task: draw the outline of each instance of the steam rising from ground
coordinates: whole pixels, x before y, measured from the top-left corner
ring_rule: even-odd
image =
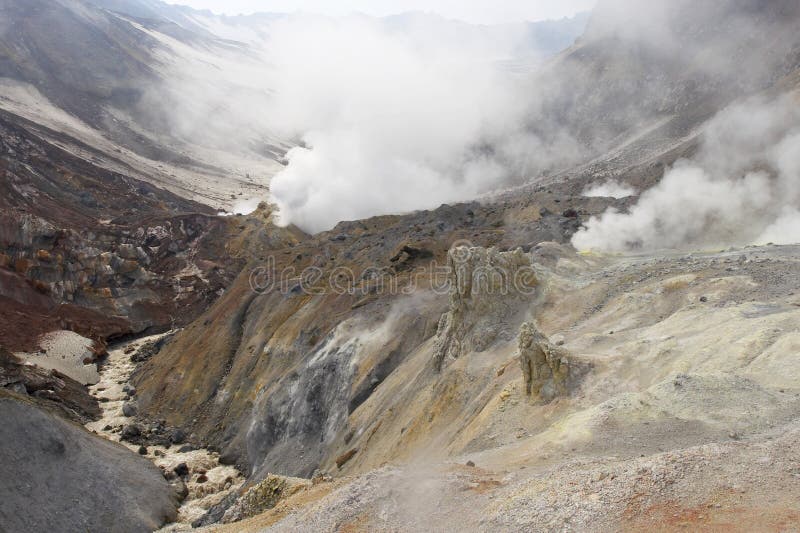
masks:
[[[200,138],[203,146],[261,157],[274,164],[291,145],[283,167],[271,178],[270,193],[283,224],[294,223],[310,233],[331,228],[339,221],[437,207],[571,166],[591,155],[629,148],[661,126],[675,111],[764,91],[774,73],[782,72],[795,43],[792,0],[783,0],[753,16],[758,0],[697,3],[686,0],[645,3],[628,0],[608,0],[600,4],[582,41],[584,52],[535,70],[537,59],[527,26],[478,27],[451,22],[428,15],[405,15],[380,19],[358,16],[335,19],[308,15],[280,15],[205,20],[210,31],[238,41],[191,46],[173,42],[172,49],[185,48],[172,90],[154,92],[152,102],[167,100],[168,106],[149,105],[181,137]],[[712,245],[791,240],[797,216],[791,155],[797,108],[786,99],[776,103],[750,102],[727,111],[709,125],[700,154],[691,162],[680,162],[627,213],[608,212],[575,236],[576,247],[612,250]],[[625,197],[633,192],[612,182],[586,191],[588,196]],[[629,77],[627,68],[643,69]]]
[[[168,121],[165,128],[181,139],[237,154],[255,152],[277,160],[285,148],[294,146],[285,157],[286,166],[270,179],[271,202],[277,205],[281,222],[314,232],[331,228],[339,221],[436,207],[443,203],[472,199],[482,193],[574,161],[584,150],[560,127],[538,124],[537,135],[526,122],[542,98],[530,75],[561,41],[537,41],[529,24],[474,26],[426,14],[408,14],[380,19],[357,15],[335,18],[299,14],[267,16],[253,20],[197,18],[209,31],[237,41],[195,48],[162,36],[178,59],[172,60],[166,88],[149,93],[142,114],[154,109],[152,120]]]
[[[638,249],[685,248],[772,243],[781,244],[800,242],[800,107],[795,97],[785,96],[774,101],[754,100],[732,106],[719,114],[707,126],[698,156],[691,161],[680,161],[667,172],[659,184],[644,193],[627,214],[611,209],[599,217],[594,217],[573,238],[574,247],[585,250],[622,251]]]
[[[518,41],[511,34],[499,39],[466,38],[459,32],[435,34],[424,24],[405,26],[401,32],[371,19],[352,18],[341,20],[320,19],[288,20],[274,26],[268,47],[278,73],[270,121],[282,131],[301,138],[304,144],[288,152],[286,169],[274,177],[271,186],[272,200],[279,206],[281,218],[312,232],[331,228],[338,221],[435,207],[443,203],[470,199],[534,168],[556,163],[570,153],[568,139],[557,138],[547,145],[524,130],[526,90],[501,63],[513,55]]]

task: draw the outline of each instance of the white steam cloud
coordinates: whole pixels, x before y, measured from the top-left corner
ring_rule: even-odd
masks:
[[[573,238],[573,245],[580,250],[616,251],[693,248],[770,243],[783,244],[800,242],[800,106],[795,96],[784,96],[772,101],[757,99],[734,105],[718,114],[706,127],[698,155],[691,161],[680,161],[667,171],[659,184],[642,194],[638,202],[626,213],[611,209],[599,217],[594,217]]]
[[[474,198],[485,192],[567,168],[591,156],[660,144],[645,142],[684,110],[706,110],[709,105],[765,90],[774,74],[783,72],[797,39],[790,1],[755,15],[748,2],[719,2],[608,0],[601,2],[574,53],[543,65],[536,48],[549,46],[530,37],[536,33],[529,25],[471,26],[420,13],[379,19],[362,16],[331,18],[309,15],[267,15],[223,18],[199,13],[194,21],[227,40],[186,43],[160,36],[171,52],[164,62],[165,87],[153,91],[141,106],[158,130],[200,147],[223,175],[232,167],[248,182],[269,183],[270,201],[278,207],[280,221],[313,232],[329,229],[340,221],[423,209]],[[611,211],[591,221],[573,240],[579,248],[618,250],[793,240],[796,203],[792,165],[797,106],[786,98],[774,103],[752,102],[734,107],[710,123],[697,158],[676,164],[657,187],[643,194],[627,214]],[[608,181],[585,190],[584,195],[624,198],[636,192],[623,184]],[[284,166],[277,164],[287,149]]]
[[[556,135],[547,144],[526,131],[523,123],[531,93],[504,61],[514,56],[519,39],[511,31],[502,36],[449,33],[447,24],[404,24],[402,32],[369,18],[289,20],[274,25],[267,47],[279,75],[275,81],[270,122],[285,134],[302,138],[302,145],[287,153],[288,166],[271,180],[272,201],[279,206],[282,223],[293,223],[310,232],[329,229],[339,221],[435,207],[443,203],[470,199],[514,178],[524,178],[528,170],[558,163],[578,151],[569,139]]]
[[[193,47],[162,36],[170,51],[165,87],[152,91],[142,107],[178,139],[240,157],[250,165],[261,156],[275,162],[286,149],[285,166],[264,177],[266,165],[255,167],[259,178],[270,178],[270,202],[277,206],[280,224],[295,224],[310,233],[330,229],[340,221],[436,207],[443,203],[470,200],[481,194],[575,162],[586,150],[563,128],[537,121],[535,130],[530,122],[545,98],[546,88],[532,79],[545,58],[567,42],[539,33],[529,24],[479,26],[450,21],[431,14],[408,14],[380,19],[357,15],[337,18],[298,14],[224,19],[205,15],[195,20],[214,34],[234,40]]]

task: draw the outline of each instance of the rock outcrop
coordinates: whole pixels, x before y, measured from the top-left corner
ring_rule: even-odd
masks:
[[[519,314],[523,304],[535,295],[538,280],[532,266],[530,255],[523,252],[521,248],[508,252],[501,252],[494,248],[485,248],[461,246],[452,249],[448,254],[448,281],[450,293],[450,310],[442,316],[437,333],[434,361],[435,368],[439,371],[448,359],[456,359],[470,352],[482,352],[498,341],[511,340],[516,326],[514,320]]]
[[[519,335],[519,358],[524,378],[526,395],[548,402],[557,397],[568,395],[579,383],[582,378],[591,368],[590,364],[579,360],[572,356],[565,350],[555,345],[540,332],[534,323],[528,321],[522,325]]]
[[[231,523],[255,516],[275,507],[280,501],[308,488],[311,484],[310,480],[274,475],[268,475],[265,479],[247,490],[225,513],[222,519],[222,523]]]

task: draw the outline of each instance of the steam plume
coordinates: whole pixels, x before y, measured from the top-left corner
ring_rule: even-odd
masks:
[[[754,99],[732,106],[719,114],[706,127],[698,156],[691,161],[680,161],[666,172],[660,183],[642,195],[638,202],[626,214],[611,209],[599,217],[592,218],[584,229],[578,232],[572,241],[576,248],[609,251],[623,251],[636,249],[687,248],[771,243],[780,244],[800,242],[800,108],[794,96],[784,96],[772,101]]]
[[[301,137],[303,145],[288,152],[288,167],[273,178],[271,185],[272,200],[279,206],[283,223],[292,222],[311,232],[331,228],[337,221],[435,207],[443,203],[470,199],[534,168],[563,158],[570,140],[554,135],[548,144],[524,130],[529,90],[501,62],[514,55],[517,40],[512,34],[500,39],[465,38],[459,33],[432,36],[424,25],[407,27],[398,32],[367,19],[352,18],[343,20],[318,19],[292,20],[275,26],[268,46],[278,74],[270,120],[283,132]]]

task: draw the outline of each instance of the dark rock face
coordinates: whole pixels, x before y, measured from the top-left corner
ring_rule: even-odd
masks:
[[[169,341],[174,335],[168,335],[158,339],[158,340],[146,343],[134,353],[131,356],[130,361],[136,363],[140,363],[146,361],[159,352]],[[130,394],[135,396],[135,389],[131,388],[134,391]]]
[[[230,507],[234,505],[239,497],[238,493],[232,493],[226,497],[219,503],[212,507],[206,514],[192,522],[192,527],[196,528],[213,525],[219,523],[222,519],[225,513]]]
[[[119,445],[97,437],[77,425],[62,419],[30,402],[0,391],[0,419],[4,425],[0,445],[0,520],[3,530],[21,533],[47,531],[95,531],[140,532],[151,531],[176,518],[177,503],[173,491],[155,466]]]
[[[349,396],[353,370],[350,363],[355,351],[352,345],[340,346],[324,346],[301,372],[290,375],[285,382],[274,388],[274,393],[267,395],[263,407],[258,405],[256,419],[247,436],[248,456],[259,463],[257,478],[262,478],[269,472],[308,477],[317,469],[329,446],[346,423],[348,412]],[[291,455],[295,459],[286,461]]]

